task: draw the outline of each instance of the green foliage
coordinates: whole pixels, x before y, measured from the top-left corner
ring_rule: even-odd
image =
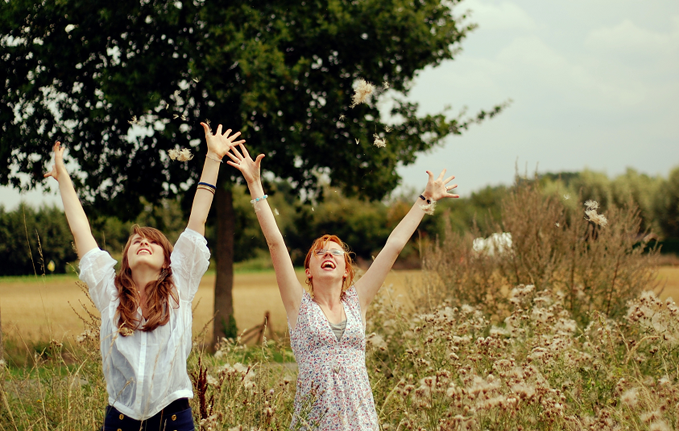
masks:
[[[668,237],[679,239],[679,166],[671,172],[667,181],[660,186],[657,196],[655,208],[658,216],[658,220],[664,234]]]
[[[37,210],[25,204],[21,204],[15,211],[5,212],[4,207],[0,206],[0,269],[0,275],[22,275],[29,274],[62,273],[66,272],[68,263],[73,262],[77,257],[73,249],[72,236],[62,212],[55,206],[50,207],[44,206]],[[54,271],[50,271],[50,262],[54,262]]]

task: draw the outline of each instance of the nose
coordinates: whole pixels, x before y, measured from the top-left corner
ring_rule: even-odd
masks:
[[[140,245],[147,245],[147,247],[150,243],[148,239],[144,237],[142,239],[141,237]]]

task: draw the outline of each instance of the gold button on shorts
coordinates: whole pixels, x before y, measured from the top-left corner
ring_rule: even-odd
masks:
[[[122,414],[120,414],[119,417],[120,420],[123,420],[124,419],[124,415]]]
[[[171,418],[173,420],[171,421],[175,421],[177,418],[176,414],[173,414]]]

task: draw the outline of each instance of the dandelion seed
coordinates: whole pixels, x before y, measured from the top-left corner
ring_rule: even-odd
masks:
[[[385,139],[380,138],[379,135],[375,134],[374,133],[374,138],[375,138],[373,143],[376,147],[381,148],[385,147],[386,146],[386,142]]]
[[[175,119],[179,118],[179,115],[177,114],[173,114],[173,119]]]
[[[386,90],[390,88],[390,86],[389,82],[385,80],[382,85],[383,89]]]
[[[215,386],[215,387],[218,386],[218,382],[216,378],[209,374],[207,376],[207,381],[208,385]]]
[[[136,115],[134,116],[133,116],[131,120],[128,121],[128,123],[132,125],[136,125],[139,124],[138,120]]]
[[[357,145],[359,145],[360,140],[355,138],[356,144]]]
[[[170,159],[175,160],[182,162],[191,160],[194,157],[191,153],[190,149],[182,149],[180,150],[172,149],[167,152]]]
[[[384,128],[386,133],[390,133],[393,129],[390,127],[389,126],[385,126],[385,128]]]
[[[558,223],[555,223],[555,225],[558,229],[560,227],[560,223],[556,222]]]
[[[274,214],[277,216],[279,216],[279,212],[277,208],[274,208]]]
[[[345,119],[345,115],[343,114],[342,113],[339,117],[339,121],[344,121]]]
[[[130,336],[133,335],[134,331],[131,329],[125,326],[121,326],[118,330],[119,333],[124,337]]]
[[[374,86],[363,79],[359,79],[352,99],[352,103],[349,108],[353,108],[361,103],[367,103],[374,90]]]
[[[563,196],[564,200],[568,200],[570,199],[570,195],[568,194],[564,194]]]
[[[420,205],[420,208],[426,213],[424,214],[432,215],[434,214],[436,205],[436,201],[432,199],[430,200],[432,201],[428,204],[424,204]]]
[[[311,209],[312,212],[315,212],[315,208],[313,206]]]
[[[195,77],[191,79],[196,83],[197,83],[201,80],[199,78]]]

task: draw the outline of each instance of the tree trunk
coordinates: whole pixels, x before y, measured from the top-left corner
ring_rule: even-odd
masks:
[[[217,187],[215,199],[217,222],[217,243],[215,248],[216,274],[214,301],[213,346],[223,338],[234,338],[238,335],[233,312],[233,299],[232,295],[233,281],[234,235],[235,217],[232,196],[232,191],[229,184],[222,184]]]

